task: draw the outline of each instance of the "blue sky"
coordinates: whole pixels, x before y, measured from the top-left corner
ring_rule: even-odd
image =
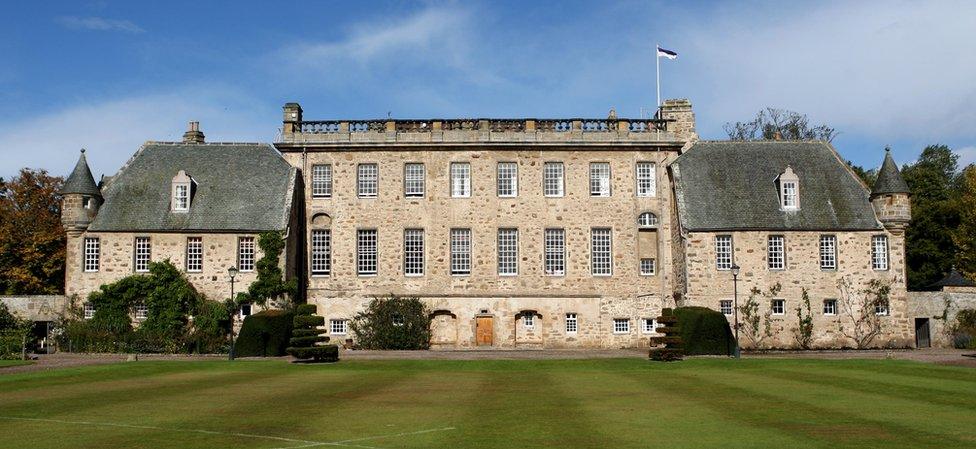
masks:
[[[880,164],[884,146],[890,144],[899,163],[911,161],[927,143],[946,143],[967,163],[976,161],[976,2],[651,2],[647,1],[583,2],[466,1],[462,2],[192,2],[54,1],[5,4],[0,24],[0,174],[7,178],[24,165],[66,175],[84,146],[95,173],[114,173],[145,140],[179,140],[188,120],[199,120],[208,140],[271,141],[280,125],[282,104],[300,101],[308,119],[396,117],[603,117],[614,107],[620,116],[638,116],[642,107],[654,107],[654,43],[679,52],[679,60],[662,62],[663,96],[691,99],[702,138],[724,139],[724,122],[749,119],[765,105],[796,110],[841,131],[834,143],[845,157],[870,168]]]

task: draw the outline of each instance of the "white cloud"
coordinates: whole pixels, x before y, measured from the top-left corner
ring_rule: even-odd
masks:
[[[162,93],[154,93],[77,105],[60,110],[0,126],[0,157],[4,162],[0,170],[0,177],[11,177],[22,167],[44,168],[57,175],[67,175],[77,160],[79,148],[87,148],[86,154],[94,174],[113,174],[146,140],[179,141],[189,120],[199,120],[208,141],[255,141],[270,142],[275,136],[275,124],[280,118],[277,114],[278,109],[271,105],[259,104],[238,93],[212,86],[193,86]]]
[[[955,153],[959,155],[959,160],[958,162],[960,168],[965,167],[971,164],[976,164],[976,146],[967,146],[954,150]]]
[[[87,17],[66,16],[55,19],[57,22],[68,29],[81,30],[106,31],[119,31],[131,33],[143,33],[145,30],[129,20],[124,20],[108,19],[100,17]]]

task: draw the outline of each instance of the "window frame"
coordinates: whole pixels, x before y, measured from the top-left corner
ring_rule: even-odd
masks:
[[[134,320],[139,321],[143,321],[148,318],[148,306],[144,303],[138,303],[133,306],[133,316]]]
[[[630,325],[630,318],[612,318],[612,333],[615,335],[621,335],[630,334],[631,330]]]
[[[405,228],[403,235],[403,268],[404,276],[409,277],[421,277],[425,275],[425,233],[423,228]],[[419,242],[419,257],[417,253],[418,249],[417,246]]]
[[[372,277],[378,275],[378,230],[375,228],[363,228],[356,230],[356,272],[358,277]],[[369,236],[371,235],[372,248],[365,247],[364,244],[370,244]],[[367,269],[372,265],[372,270]]]
[[[560,198],[565,196],[565,164],[561,161],[548,161],[543,163],[543,196],[549,198]],[[559,188],[553,194],[550,186]],[[558,172],[555,170],[558,166]]]
[[[589,187],[590,197],[604,198],[612,196],[612,169],[609,162],[590,162],[589,169]]]
[[[890,301],[881,301],[875,304],[875,316],[890,316]]]
[[[773,298],[770,303],[770,310],[772,316],[785,316],[786,312],[786,300],[779,298]],[[779,311],[776,309],[779,308]]]
[[[799,209],[798,180],[784,180],[780,182],[781,190],[781,206],[783,210],[791,211]]]
[[[564,334],[574,335],[578,334],[579,328],[579,319],[577,313],[566,313],[564,316]]]
[[[837,311],[838,299],[825,299],[823,301],[822,314],[825,316],[837,316]],[[828,313],[828,304],[830,310]]]
[[[657,167],[656,162],[648,161],[638,161],[635,165],[635,191],[637,197],[656,197],[656,189],[657,185],[656,181]],[[642,168],[645,168],[645,173],[642,174]],[[649,165],[650,169],[646,170]]]
[[[331,258],[332,252],[332,242],[331,229],[326,229],[312,229],[309,238],[309,269],[311,277],[325,277],[331,275],[332,262]]]
[[[451,276],[470,276],[472,269],[471,258],[473,243],[472,229],[468,228],[451,228],[449,235],[449,247],[450,254],[449,269]]]
[[[337,319],[329,319],[329,335],[348,335],[348,319],[339,318]]]
[[[470,198],[472,195],[472,168],[470,162],[451,162],[449,167],[450,195],[451,198]]]
[[[646,318],[641,318],[640,329],[641,329],[641,333],[646,335],[653,334],[658,334],[656,329],[662,326],[657,323],[656,318],[648,318],[644,317]],[[647,326],[650,325],[650,328]]]
[[[364,199],[378,198],[379,184],[379,167],[377,163],[359,163],[357,166],[357,198]],[[370,192],[370,187],[372,187]]]
[[[514,198],[518,197],[518,166],[517,162],[504,161],[497,163],[496,172],[496,193],[499,198]],[[508,185],[505,187],[505,193],[503,193],[503,172]]]
[[[838,268],[838,241],[836,235],[832,234],[821,234],[818,240],[819,262],[819,266],[822,271],[836,271]]]
[[[82,256],[82,268],[84,273],[92,273],[99,272],[100,268],[100,237],[85,237],[82,242],[83,247]]]
[[[199,273],[203,271],[204,249],[203,238],[199,236],[189,236],[186,238],[185,257],[185,268],[188,273]]]
[[[190,205],[190,183],[179,183],[173,184],[173,212],[188,212]]]
[[[96,308],[95,308],[94,304],[88,301],[84,301],[82,305],[83,316],[82,314],[83,320],[89,320],[93,318],[96,312]]]
[[[151,239],[147,236],[135,236],[133,243],[133,272],[138,273],[148,273],[151,260]]]
[[[333,195],[333,173],[332,164],[312,164],[311,194],[313,199],[322,198],[331,198]]]
[[[780,235],[769,235],[767,238],[767,269],[773,271],[782,271],[786,270],[786,254],[785,235]],[[774,252],[775,247],[773,243],[778,240],[778,254]],[[778,259],[778,266],[775,266],[774,261]]]
[[[498,228],[496,235],[497,274],[504,277],[517,276],[519,269],[518,259],[519,257],[519,235],[518,228],[506,227],[508,228]],[[514,239],[514,242],[507,240]],[[506,270],[511,267],[511,271]],[[506,239],[503,243],[503,238]]]
[[[728,316],[733,316],[735,312],[734,307],[734,301],[730,299],[723,299],[719,301],[719,310],[723,315]]]
[[[553,276],[557,277],[566,275],[566,237],[564,228],[544,228],[544,253],[543,258],[544,264],[543,271],[546,276]]]
[[[535,315],[533,314],[522,314],[522,323],[524,328],[529,329],[535,329],[535,319],[534,321]]]
[[[637,222],[638,229],[645,230],[653,230],[658,228],[659,219],[655,213],[648,211],[638,213]]]
[[[240,272],[252,272],[255,270],[256,260],[256,244],[254,236],[238,236],[237,259],[237,267]],[[245,254],[245,249],[249,250],[249,252]],[[245,260],[249,263],[245,267]]]
[[[656,276],[656,258],[639,258],[639,276]],[[645,262],[649,262],[650,270],[646,270]]]
[[[613,245],[612,228],[604,227],[593,227],[590,233],[590,268],[591,276],[598,277],[608,277],[613,276]],[[598,235],[601,239],[606,236],[605,248],[597,248],[598,243],[603,247],[603,243],[597,241]]]
[[[889,241],[887,235],[871,235],[871,259],[872,269],[875,271],[888,271],[890,268],[890,254]]]
[[[404,198],[424,198],[426,193],[426,168],[424,163],[413,162],[404,163]],[[415,168],[419,167],[419,173],[411,173],[411,168]],[[419,187],[419,191],[411,191],[411,187],[415,188]],[[415,179],[410,179],[412,175]],[[415,178],[419,175],[419,179]]]
[[[734,239],[732,234],[721,234],[715,236],[715,266],[718,271],[730,271],[735,263],[734,258]],[[727,240],[727,246],[725,243]]]

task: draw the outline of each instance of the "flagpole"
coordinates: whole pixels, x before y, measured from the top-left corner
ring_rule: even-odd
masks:
[[[659,44],[656,44],[655,52],[656,66],[656,82],[657,102],[657,106],[659,109],[661,104],[660,83],[660,58],[658,53],[659,51]]]

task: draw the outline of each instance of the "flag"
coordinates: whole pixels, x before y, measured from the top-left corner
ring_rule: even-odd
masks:
[[[678,54],[675,52],[670,50],[664,49],[658,46],[657,49],[657,56],[660,57],[665,57],[665,58],[673,60],[677,58]]]

